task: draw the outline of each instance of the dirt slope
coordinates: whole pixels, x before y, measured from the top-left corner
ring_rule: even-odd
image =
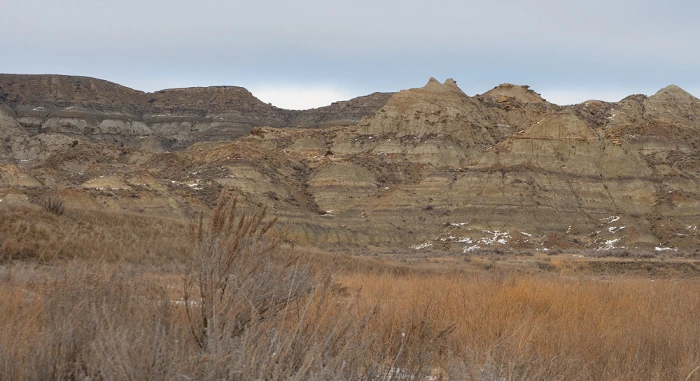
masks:
[[[12,202],[34,199],[49,190],[63,195],[70,206],[125,210],[187,218],[211,207],[222,189],[228,189],[248,204],[265,205],[290,226],[289,239],[314,246],[386,251],[443,250],[467,252],[487,248],[539,250],[576,247],[604,251],[641,247],[651,250],[694,250],[700,246],[700,100],[672,85],[649,97],[635,94],[617,103],[590,101],[564,108],[547,102],[527,87],[505,84],[477,97],[467,97],[451,79],[441,84],[432,78],[425,87],[397,92],[382,104],[380,93],[319,110],[289,114],[251,100],[241,88],[213,88],[168,91],[164,94],[141,94],[156,100],[130,106],[123,100],[104,103],[155,122],[129,122],[135,136],[140,136],[140,127],[160,132],[169,122],[163,114],[176,111],[206,119],[209,112],[227,115],[226,101],[250,113],[230,113],[228,121],[251,114],[266,123],[246,124],[251,133],[233,142],[215,142],[231,138],[224,127],[178,152],[160,152],[152,146],[163,142],[145,137],[143,146],[117,144],[95,139],[76,139],[71,131],[78,122],[41,123],[42,132],[55,127],[52,133],[35,134],[26,120],[18,117],[16,94],[0,110],[1,136],[23,136],[22,150],[12,138],[3,146],[6,163],[0,167],[0,197]],[[274,128],[280,114],[283,126],[316,122],[323,128]],[[182,124],[171,128],[190,139]],[[362,111],[380,104],[354,125]],[[341,113],[350,104],[357,104],[354,112]],[[19,98],[36,99],[31,91]],[[103,120],[97,127],[110,130]],[[97,90],[103,83],[94,79]]]

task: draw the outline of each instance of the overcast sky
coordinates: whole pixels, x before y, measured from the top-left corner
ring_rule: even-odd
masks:
[[[0,72],[68,74],[96,77],[144,91],[193,86],[230,85],[244,86],[260,99],[284,108],[309,108],[378,91],[392,91],[424,85],[431,76],[443,80],[452,76],[468,95],[480,94],[504,82],[528,85],[554,103],[567,104],[592,99],[616,101],[632,93],[652,94],[661,88],[673,83],[700,97],[700,0],[529,0],[474,1],[468,0],[355,0],[351,1],[309,0],[284,1],[164,0],[2,0],[0,19],[4,34],[0,42]]]

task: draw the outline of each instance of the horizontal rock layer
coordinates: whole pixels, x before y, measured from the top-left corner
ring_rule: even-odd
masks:
[[[251,133],[231,143],[213,142],[224,138],[214,134],[177,152],[155,152],[152,147],[162,143],[156,131],[171,130],[192,137],[197,125],[169,127],[165,108],[147,115],[145,106],[113,101],[141,119],[103,119],[93,122],[72,109],[53,112],[59,120],[41,123],[42,134],[29,134],[26,120],[17,119],[17,103],[6,104],[0,116],[4,136],[28,135],[24,150],[16,150],[12,139],[1,148],[14,155],[0,169],[0,197],[13,203],[36,198],[50,190],[64,196],[70,206],[142,212],[183,218],[211,209],[221,191],[227,189],[249,205],[265,206],[288,225],[289,238],[299,243],[329,248],[353,248],[365,250],[452,250],[468,252],[489,247],[511,247],[526,251],[573,247],[606,250],[640,247],[691,250],[700,247],[700,100],[672,85],[651,96],[634,95],[614,104],[595,100],[564,108],[547,102],[526,86],[502,85],[484,94],[469,98],[450,79],[443,84],[432,79],[425,87],[397,92],[356,124],[309,129],[274,128],[274,123],[246,124]],[[144,136],[142,145],[121,146],[102,141],[74,140],[79,131],[93,128],[103,135],[138,136],[147,128],[156,134]],[[183,101],[176,90],[151,102],[154,108]],[[258,104],[258,120],[274,120],[271,107]],[[194,97],[196,104],[182,106],[191,112],[209,100]]]
[[[20,158],[33,155],[31,148],[22,149],[21,145],[29,145],[27,137],[59,134],[79,139],[123,145],[150,150],[182,149],[198,141],[231,141],[247,134],[251,128],[260,126],[314,128],[326,126],[354,124],[364,116],[372,114],[385,103],[391,94],[377,93],[315,109],[301,111],[281,109],[260,101],[244,88],[227,86],[162,90],[154,93],[146,93],[105,81],[91,78],[49,75],[20,75],[0,74],[0,125],[3,130],[13,130],[3,134],[15,144],[9,152],[18,152],[13,156]],[[0,152],[0,160],[9,155],[7,148]]]

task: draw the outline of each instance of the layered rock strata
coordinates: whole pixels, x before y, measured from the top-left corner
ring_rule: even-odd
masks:
[[[48,189],[63,194],[73,206],[104,208],[185,217],[210,209],[221,189],[228,189],[248,204],[265,206],[289,226],[289,238],[297,242],[321,247],[389,251],[443,250],[469,252],[486,248],[512,248],[520,250],[549,250],[575,247],[598,251],[644,247],[654,250],[696,250],[700,245],[700,100],[672,85],[652,96],[634,95],[615,103],[592,101],[564,108],[548,102],[526,86],[502,85],[482,95],[468,97],[451,79],[442,84],[432,79],[425,87],[398,92],[355,125],[311,129],[252,127],[251,133],[231,143],[198,142],[179,152],[162,153],[95,142],[65,143],[29,166],[16,161],[0,167],[0,198],[15,200],[29,199]],[[51,143],[39,135],[31,135],[6,106],[1,116],[4,134],[25,134],[38,152]],[[70,140],[71,134],[57,131],[55,137]],[[270,121],[266,113],[260,111],[260,119]]]

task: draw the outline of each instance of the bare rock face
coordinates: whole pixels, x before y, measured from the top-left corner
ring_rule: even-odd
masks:
[[[315,110],[299,111],[280,110],[255,100],[244,88],[181,89],[141,95],[143,102],[126,101],[134,90],[118,89],[123,98],[107,98],[108,86],[103,81],[80,79],[81,88],[94,88],[97,102],[86,97],[78,104],[59,103],[70,91],[45,78],[31,86],[40,86],[42,97],[31,91],[19,91],[14,83],[0,112],[0,198],[17,202],[46,189],[70,191],[76,203],[68,207],[95,207],[185,217],[212,207],[221,189],[230,189],[243,203],[266,206],[289,227],[289,238],[299,243],[325,247],[415,251],[436,249],[468,252],[489,247],[534,250],[576,247],[602,251],[638,247],[689,250],[700,246],[700,100],[672,85],[652,96],[634,95],[615,103],[592,101],[565,107],[550,104],[526,86],[505,84],[470,98],[451,80],[440,83],[432,78],[424,87],[391,94],[375,94]],[[220,142],[238,134],[236,128],[249,133],[232,142]],[[188,147],[178,152],[163,152],[177,146]]]
[[[89,141],[137,148],[146,146],[150,149],[181,150],[196,142],[209,141],[231,141],[247,134],[253,128],[263,126],[313,128],[328,126],[353,124],[380,108],[390,95],[378,93],[316,109],[301,111],[279,109],[260,101],[244,88],[231,86],[163,90],[153,93],[145,93],[105,81],[91,78],[50,75],[18,75],[0,74],[0,103],[4,109],[0,121],[6,137],[10,134],[14,145],[11,152],[5,146],[0,152],[0,159],[27,157],[38,159],[20,136],[57,135],[68,136],[79,141]],[[11,128],[15,129],[19,124],[22,131],[8,132]]]

